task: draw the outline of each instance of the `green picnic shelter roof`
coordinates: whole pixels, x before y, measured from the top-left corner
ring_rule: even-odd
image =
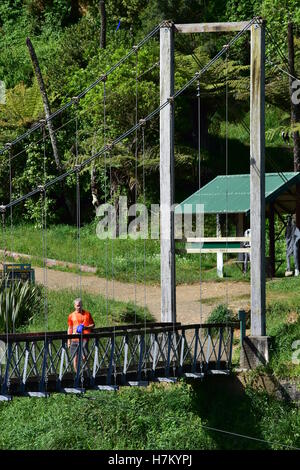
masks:
[[[243,174],[241,175],[224,175],[218,176],[204,186],[175,207],[175,214],[183,212],[193,214],[201,211],[199,204],[204,204],[204,214],[231,213],[243,213],[248,214],[250,211],[250,174]],[[280,213],[294,213],[296,206],[296,183],[300,184],[300,172],[286,172],[282,173],[265,173],[265,193],[266,211],[267,213],[272,202],[276,211]]]

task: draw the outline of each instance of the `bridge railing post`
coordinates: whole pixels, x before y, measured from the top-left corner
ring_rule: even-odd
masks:
[[[230,330],[230,340],[229,351],[228,364],[228,368],[231,368],[232,358],[233,341],[234,337],[234,328],[231,327]]]
[[[238,318],[240,322],[240,342],[242,348],[244,337],[245,339],[246,333],[246,312],[243,310],[239,310],[238,314]]]
[[[193,373],[196,372],[197,361],[198,351],[199,333],[199,328],[196,328],[195,331],[195,338],[194,355],[193,360],[192,371]]]
[[[23,371],[22,378],[22,382],[20,386],[20,391],[23,392],[25,391],[26,383],[27,371],[29,356],[29,343],[30,342],[26,341],[25,350],[25,357]]]
[[[2,393],[4,394],[8,393],[10,380],[9,373],[11,363],[12,351],[12,345],[13,344],[9,343],[7,345],[7,359],[5,373],[4,377],[4,381],[2,385]]]
[[[113,336],[110,341],[110,354],[108,371],[107,376],[107,382],[106,380],[107,385],[111,385],[111,379],[113,370],[113,366],[115,347],[115,339]]]
[[[223,327],[220,327],[219,330],[219,345],[218,352],[217,363],[217,367],[218,371],[220,369],[220,365],[222,353],[222,349],[223,333]]]
[[[59,392],[61,389],[62,384],[63,370],[66,352],[66,343],[64,339],[62,339],[61,342],[61,356],[60,361],[59,374],[58,374],[56,387]]]
[[[42,366],[42,370],[41,379],[39,385],[39,390],[40,392],[44,392],[45,390],[45,381],[47,372],[47,368],[48,350],[48,339],[46,338],[44,342],[44,350]]]
[[[99,342],[98,338],[95,339],[94,348],[94,358],[92,374],[90,382],[91,386],[94,387],[96,378],[97,369],[99,366],[99,358],[98,360],[99,352]]]
[[[153,353],[152,360],[152,370],[151,374],[153,379],[154,379],[155,375],[156,366],[158,350],[158,337],[156,332],[154,335]]]
[[[182,330],[182,335],[180,343],[180,355],[179,368],[178,373],[179,371],[179,375],[182,375],[183,371],[184,355],[185,344],[186,340],[185,336],[185,332],[186,331]]]
[[[128,362],[129,340],[128,336],[126,333],[124,340],[124,359],[123,368],[122,381],[124,385],[126,382],[127,368]]]
[[[168,332],[168,336],[167,353],[167,361],[165,369],[165,373],[166,377],[169,377],[170,369],[170,362],[171,348],[172,336],[172,332]]]
[[[80,338],[79,342],[79,346],[77,354],[78,354],[77,369],[75,379],[75,387],[79,387],[80,372],[82,360],[82,351],[83,347],[82,342],[82,338]]]
[[[144,334],[140,335],[139,336],[139,358],[137,376],[139,382],[141,379],[142,368],[144,356],[144,352],[145,338]]]

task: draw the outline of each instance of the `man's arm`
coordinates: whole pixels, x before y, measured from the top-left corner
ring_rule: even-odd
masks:
[[[96,326],[95,325],[94,321],[91,315],[89,313],[88,318],[88,320],[87,318],[89,324],[88,326],[84,326],[84,329],[92,329]]]
[[[69,335],[73,334],[73,324],[71,319],[69,317],[68,322],[68,327],[67,334]],[[67,343],[68,347],[70,347],[71,341],[69,338]]]

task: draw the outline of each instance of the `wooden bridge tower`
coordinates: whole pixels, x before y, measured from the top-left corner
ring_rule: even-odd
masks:
[[[160,112],[160,194],[161,214],[160,218],[161,248],[161,321],[166,322],[176,322],[176,284],[175,261],[174,224],[174,212],[172,208],[174,201],[174,108],[173,104],[174,84],[174,33],[180,33],[237,32],[247,28],[251,35],[250,94],[250,215],[251,241],[251,336],[245,340],[241,362],[251,367],[262,362],[268,362],[268,339],[266,335],[265,308],[265,81],[265,25],[263,19],[257,18],[255,22],[248,28],[248,22],[223,23],[175,24],[166,21],[162,26],[160,32],[160,103],[169,102]]]

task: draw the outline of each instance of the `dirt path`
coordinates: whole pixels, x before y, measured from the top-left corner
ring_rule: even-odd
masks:
[[[200,315],[200,285],[198,284],[177,286],[176,294],[177,302],[177,321],[184,323],[199,323],[200,321],[205,321],[214,306],[224,302],[225,304],[228,297],[229,306],[235,310],[239,308],[249,308],[250,292],[250,284],[242,282],[226,282],[221,283],[217,282],[202,282],[201,295],[202,301],[202,312]],[[93,275],[82,276],[81,281],[83,290],[96,294],[106,295],[106,289],[108,292],[108,297],[121,301],[130,302],[135,302],[135,288],[134,284],[129,284],[116,281],[108,281]],[[145,292],[143,285],[139,284],[136,287],[136,300],[138,305],[144,306],[144,292],[146,297],[146,304],[150,312],[157,321],[160,321],[160,296],[161,290],[159,286],[151,286],[147,285]],[[73,273],[48,269],[47,273],[49,289],[76,288],[78,284],[78,276]],[[37,282],[43,283],[43,269],[36,267],[35,274]]]

